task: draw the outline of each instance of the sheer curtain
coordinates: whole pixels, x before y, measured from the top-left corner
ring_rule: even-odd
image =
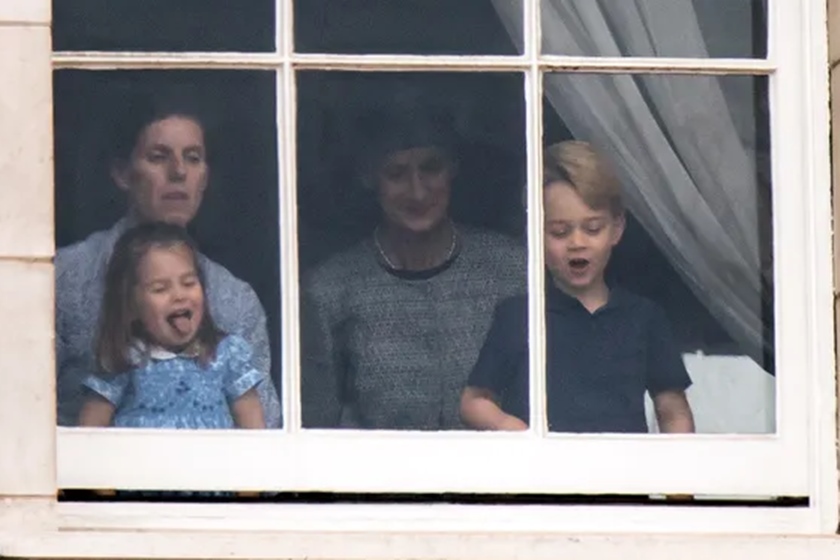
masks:
[[[759,195],[756,175],[754,97],[737,83],[725,91],[724,80],[716,76],[556,74],[547,75],[544,85],[546,98],[575,137],[588,140],[608,153],[622,179],[628,206],[691,288],[741,347],[760,363],[769,338],[763,328],[762,249],[759,232]],[[542,2],[543,52],[570,55],[621,56],[709,56],[692,0],[647,1],[629,0],[546,0]],[[493,0],[494,6],[515,42],[521,42],[522,18],[520,7],[506,0]]]
[[[772,307],[770,232],[766,212],[769,207],[769,189],[757,179],[756,110],[752,78],[701,76],[555,73],[545,77],[544,88],[546,98],[574,137],[594,143],[613,160],[624,186],[627,205],[692,290],[740,346],[745,356],[707,356],[687,353],[685,361],[694,383],[689,395],[699,432],[765,433],[775,431],[775,383],[760,365],[766,353],[772,353],[772,333],[764,329],[763,310]],[[719,39],[741,39],[707,0],[542,0],[542,52],[562,55],[708,57],[710,48],[727,50]],[[520,2],[492,0],[513,41],[522,46],[522,16]],[[652,432],[657,430],[649,398],[648,415]],[[705,42],[710,30],[717,43]]]

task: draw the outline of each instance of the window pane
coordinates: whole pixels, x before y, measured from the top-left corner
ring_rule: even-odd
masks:
[[[436,430],[463,428],[459,415],[460,393],[477,359],[497,302],[525,292],[526,276],[523,208],[521,194],[525,178],[523,75],[503,73],[483,74],[303,72],[299,74],[298,154],[302,335],[302,407],[304,427]]]
[[[53,42],[55,50],[147,51],[272,51],[275,47],[275,0],[250,0],[246,2],[232,2],[228,0],[153,0],[131,1],[97,0],[54,0],[53,5]]]
[[[766,14],[766,0],[542,0],[542,25],[543,53],[564,55],[715,58],[763,58],[767,55]]]
[[[245,402],[245,414],[256,409],[247,404],[255,382],[267,425],[279,425],[279,406],[274,386],[279,387],[279,298],[277,132],[275,122],[275,74],[270,72],[195,71],[115,72],[59,71],[54,75],[55,127],[56,239],[57,344],[59,423],[76,425],[83,403],[106,403],[94,394],[112,399],[108,421],[118,425],[196,428],[228,425],[232,412],[237,425],[245,425],[238,403]],[[204,279],[198,292],[192,273],[194,266],[178,229],[131,227],[157,220],[187,226],[204,256],[198,262]],[[117,243],[130,230],[134,241],[118,252],[124,259],[110,259]],[[163,385],[147,375],[160,369],[168,370]],[[208,316],[223,334],[215,337]],[[161,251],[160,246],[175,246],[179,251]]]
[[[687,392],[698,432],[775,432],[772,240],[767,78],[744,76],[691,76],[551,74],[544,79],[547,106],[545,171],[546,259],[552,281],[575,299],[551,287],[547,294],[547,379],[549,428],[554,431],[624,431],[630,419],[641,423],[641,392],[654,393],[659,409],[659,429],[664,430],[673,395],[686,385],[684,366],[693,383]],[[598,276],[605,265],[606,292],[596,290]],[[655,414],[648,407],[648,428],[656,431]],[[621,216],[621,200],[627,212],[623,225],[612,220]]]
[[[505,18],[512,17],[517,23],[510,23],[516,31],[513,35],[521,35],[521,0],[404,0],[306,0],[295,2],[295,49],[299,52],[436,54],[482,54],[511,55],[522,51],[507,33]]]

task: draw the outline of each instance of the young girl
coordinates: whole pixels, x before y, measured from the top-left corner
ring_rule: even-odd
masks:
[[[126,231],[116,244],[108,266],[100,325],[95,349],[100,372],[87,378],[84,384],[90,393],[80,412],[79,424],[83,426],[194,429],[265,428],[263,412],[255,387],[264,380],[264,375],[250,365],[251,349],[242,338],[223,334],[215,325],[205,304],[204,280],[196,258],[197,248],[184,229],[178,226],[158,222],[142,224]]]

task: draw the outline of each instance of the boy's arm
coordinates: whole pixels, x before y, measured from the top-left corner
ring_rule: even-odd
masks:
[[[694,433],[695,429],[694,424],[693,415],[684,391],[678,390],[667,390],[656,394],[653,398],[654,406],[661,433]]]
[[[468,426],[482,430],[521,431],[529,429],[527,424],[517,417],[506,413],[496,404],[495,399],[491,391],[479,387],[467,386],[464,390],[461,397],[460,411],[462,419]]]
[[[650,312],[648,347],[648,367],[646,387],[652,397],[659,427],[662,433],[693,433],[695,429],[692,411],[686,397],[685,391],[691,384],[691,379],[687,371],[679,348],[665,314],[658,306],[652,305]]]

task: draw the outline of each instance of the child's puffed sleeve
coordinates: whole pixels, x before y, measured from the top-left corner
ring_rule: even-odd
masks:
[[[653,396],[664,391],[683,391],[691,385],[691,380],[688,374],[668,320],[663,310],[651,302],[647,353],[648,361],[646,387],[649,393]]]
[[[84,387],[104,398],[117,408],[120,404],[130,381],[130,373],[121,373],[107,378],[95,375],[89,375],[83,382]]]
[[[228,401],[234,401],[251,389],[265,381],[266,375],[253,366],[253,353],[250,345],[241,337],[231,334],[220,343],[219,350],[225,366],[223,384],[223,388]]]

